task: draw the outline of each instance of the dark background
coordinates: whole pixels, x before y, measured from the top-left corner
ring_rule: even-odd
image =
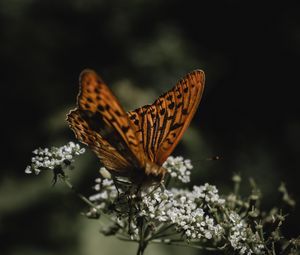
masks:
[[[1,121],[2,125],[0,191],[0,240],[1,254],[115,254],[120,251],[124,254],[134,254],[135,247],[98,234],[99,222],[84,219],[79,213],[86,208],[62,183],[51,188],[51,173],[34,176],[25,175],[24,170],[31,157],[31,151],[38,147],[60,146],[75,138],[65,122],[65,114],[75,106],[75,100],[78,89],[78,74],[86,67],[96,69],[111,87],[127,110],[152,102],[160,94],[173,86],[182,76],[198,67],[206,72],[206,88],[202,101],[191,125],[173,154],[192,159],[194,163],[193,184],[202,184],[206,182],[217,185],[221,193],[229,193],[232,173],[241,173],[244,183],[243,188],[245,193],[249,190],[248,179],[253,176],[262,190],[265,209],[279,204],[280,196],[277,190],[281,181],[285,182],[294,199],[299,203],[299,162],[300,126],[298,106],[299,96],[300,8],[291,0],[262,6],[262,2],[242,4],[238,1],[160,1],[156,0],[134,1],[113,0],[107,1],[85,0],[62,1],[44,0],[18,1],[0,0]],[[75,171],[70,174],[76,186],[85,194],[92,194],[91,187],[100,165],[95,156],[89,152],[79,160]],[[300,233],[299,218],[300,209],[298,204],[290,213],[284,232],[288,237],[295,237]],[[184,251],[168,247],[164,249],[157,246],[150,249],[148,254],[169,254]],[[222,160],[209,162],[205,158],[220,155]],[[187,250],[186,254],[199,254],[193,250]]]

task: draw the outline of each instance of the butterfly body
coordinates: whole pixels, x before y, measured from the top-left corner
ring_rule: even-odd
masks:
[[[133,183],[134,183],[138,186],[142,184],[143,185],[155,183],[160,182],[164,179],[164,177],[167,172],[167,171],[164,167],[160,166],[155,163],[148,161],[146,161],[144,166],[136,168],[131,167],[130,169],[123,169],[123,172],[121,169],[117,169],[119,170],[117,174],[118,177],[124,177],[128,179]]]
[[[166,170],[161,166],[174,149],[190,122],[196,110],[201,98],[204,87],[204,75],[203,71],[199,70],[194,71],[185,76],[174,88],[161,96],[151,105],[147,105],[130,112],[126,113],[124,109],[108,87],[96,73],[92,70],[87,69],[82,72],[80,76],[80,91],[77,98],[77,108],[73,110],[68,114],[67,119],[78,140],[87,145],[93,150],[107,169],[115,176],[127,177],[134,183],[143,183],[157,181],[161,181],[165,175]]]

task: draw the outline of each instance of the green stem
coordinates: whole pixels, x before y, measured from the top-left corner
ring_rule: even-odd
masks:
[[[143,219],[142,217],[139,231],[140,237],[139,244],[138,248],[137,255],[143,255],[148,243],[145,239],[144,237],[145,231],[144,227],[145,227],[144,221],[144,217]]]
[[[158,235],[152,236],[154,237],[149,238],[150,241],[155,239],[166,238],[164,237],[169,237],[180,234],[176,232],[177,233],[164,234]]]
[[[77,192],[73,185],[72,185],[66,177],[62,177],[61,175],[61,180],[77,195],[80,199],[94,209],[98,212],[99,212],[98,208],[89,200],[83,195],[81,193]]]
[[[98,213],[104,217],[109,221],[113,223],[119,224],[111,218],[109,217],[96,207],[96,205],[94,204],[83,195],[77,191],[74,187],[69,181],[66,177],[61,176],[61,180],[77,195],[80,199],[92,208]]]
[[[135,242],[135,243],[138,241],[131,239],[130,239],[125,236],[117,234],[116,236],[119,240],[127,242]]]
[[[147,245],[141,242],[139,242],[138,251],[137,250],[137,255],[143,255]]]
[[[212,251],[219,251],[224,249],[224,247],[219,248],[209,247],[202,246],[198,245],[186,244],[185,243],[173,242],[173,240],[168,240],[168,242],[164,242],[163,240],[152,240],[151,243],[156,244],[174,245],[176,246],[189,247],[203,250]]]
[[[171,224],[165,227],[160,228],[155,234],[151,236],[148,240],[157,239],[159,235],[160,237],[162,233],[170,229],[170,228],[174,226],[174,224]],[[173,233],[172,234],[173,236]]]

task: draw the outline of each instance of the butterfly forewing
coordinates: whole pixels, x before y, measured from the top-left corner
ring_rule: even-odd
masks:
[[[172,152],[190,123],[200,102],[204,87],[204,83],[205,79],[204,72],[200,70],[196,70],[185,76],[174,88],[158,98],[152,105],[142,107],[128,113],[129,117],[135,128],[138,139],[143,146],[144,152],[148,159],[161,166],[163,163]]]
[[[89,132],[86,136],[81,136],[81,141],[92,147],[94,146],[90,140],[91,139],[99,142],[99,137],[112,148],[135,168],[142,167],[144,164],[144,151],[142,150],[133,128],[131,127],[132,123],[130,122],[126,113],[116,98],[111,91],[98,75],[93,70],[84,70],[80,76],[80,90],[77,101],[78,109],[69,114],[68,119],[71,127],[80,138],[80,133],[78,130],[78,126],[74,125],[73,119],[74,115],[78,115],[84,122],[84,124]],[[98,154],[102,154],[98,150],[98,146],[93,149]],[[105,148],[105,152],[107,153],[112,150]],[[93,133],[95,138],[90,138],[93,136],[89,133]]]
[[[130,169],[131,165],[124,157],[120,155],[116,149],[109,144],[106,140],[102,138],[100,134],[90,129],[86,120],[81,117],[80,111],[81,110],[77,109],[70,112],[67,119],[71,128],[74,132],[77,139],[83,143],[89,146],[96,154],[100,159],[104,165],[108,170],[122,172]]]

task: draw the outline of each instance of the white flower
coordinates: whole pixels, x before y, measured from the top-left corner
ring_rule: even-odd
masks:
[[[215,202],[219,201],[218,190],[213,186],[207,184],[204,186],[195,186],[193,191],[179,189],[163,190],[159,188],[157,189],[149,195],[144,197],[141,206],[141,216],[147,216],[156,221],[174,225],[177,231],[183,232],[188,239],[193,239],[203,237],[207,239],[212,239],[213,237],[217,237],[221,235],[224,229],[220,225],[215,223],[214,219],[208,216],[200,205],[207,197],[211,198],[212,196],[216,197]],[[213,193],[204,193],[205,189],[210,191]],[[212,203],[210,198],[208,202]]]
[[[120,197],[112,179],[101,178],[97,178],[95,188],[97,193],[89,198],[97,207],[108,212],[110,216],[121,222],[131,234],[131,236],[135,241],[138,237],[137,218],[143,217],[154,226],[174,226],[174,229],[183,235],[186,240],[200,241],[201,240],[221,240],[227,232],[227,228],[229,228],[228,240],[234,250],[241,254],[264,254],[264,248],[259,241],[257,233],[249,234],[247,223],[235,212],[229,210],[227,225],[222,225],[217,222],[214,214],[211,209],[217,210],[225,207],[225,199],[221,198],[217,188],[213,185],[206,183],[200,186],[194,186],[192,190],[180,189],[173,188],[169,190],[161,187],[153,189],[149,187],[142,192],[141,200],[138,200],[138,204],[136,214],[137,217],[130,216],[130,225],[131,231],[128,230],[129,214],[131,204],[119,189]],[[187,170],[191,168],[190,161],[185,160],[181,157],[174,158],[170,157],[165,164],[172,176],[182,180],[189,174]],[[118,208],[111,210],[111,204]],[[132,200],[138,196],[131,195]],[[251,239],[251,246],[247,243]],[[120,204],[120,198],[124,199]]]
[[[231,212],[229,216],[230,221],[232,222],[231,231],[229,238],[231,245],[234,249],[239,251],[239,254],[253,254],[254,252],[253,251],[245,241],[247,240],[251,240],[252,244],[252,246],[255,251],[255,254],[264,254],[264,246],[260,244],[260,241],[255,233],[252,234],[251,232],[247,231],[247,225],[245,221],[241,219],[241,217],[235,212]]]
[[[117,198],[118,194],[118,192],[116,188],[112,179],[108,179],[103,177],[101,178],[97,178],[95,179],[96,185],[94,186],[94,190],[98,192],[97,193],[93,195],[92,194],[89,198],[90,201],[97,205],[101,205],[101,209],[108,209],[108,206]],[[108,172],[104,167],[100,169],[100,172],[105,173],[104,175],[109,177],[106,172]]]
[[[180,156],[173,158],[175,157],[171,156],[164,162],[163,167],[166,168],[169,173],[170,173],[171,177],[176,178],[181,181],[181,182],[186,183],[190,182],[190,176],[191,172],[190,171],[193,167],[190,160],[188,159],[184,160],[182,156],[181,158]]]
[[[52,170],[57,167],[61,167],[61,169],[65,169],[67,167],[71,166],[72,162],[73,162],[75,157],[84,153],[86,149],[80,147],[79,145],[72,142],[69,142],[68,144],[61,147],[53,147],[50,149],[47,148],[43,149],[40,148],[33,151],[34,156],[31,160],[31,165],[27,166],[24,173],[30,174],[32,173],[39,174],[41,170],[48,169]]]
[[[211,232],[207,231],[206,230],[204,235],[206,239],[211,239],[212,237],[212,236]]]
[[[25,173],[30,174],[32,173],[32,170],[30,166],[27,166],[25,170]]]

